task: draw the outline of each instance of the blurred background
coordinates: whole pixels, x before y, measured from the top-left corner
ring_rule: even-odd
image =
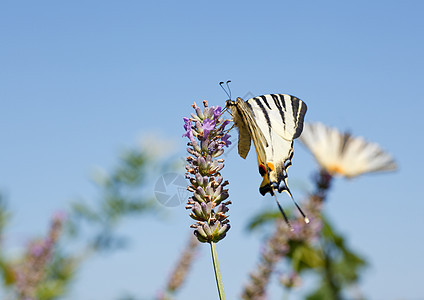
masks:
[[[357,284],[366,299],[424,299],[423,274],[423,204],[420,183],[424,166],[422,156],[423,102],[421,89],[424,65],[423,17],[424,2],[418,1],[359,1],[352,2],[328,1],[245,1],[185,2],[107,1],[1,1],[0,6],[0,189],[3,217],[0,247],[4,282],[0,295],[10,295],[11,283],[5,266],[21,259],[32,239],[46,236],[53,216],[59,214],[70,220],[60,240],[63,257],[75,257],[68,273],[70,283],[59,299],[153,299],[164,287],[171,271],[191,235],[189,212],[184,207],[186,194],[180,184],[162,176],[183,176],[186,144],[182,118],[192,112],[191,103],[206,100],[212,105],[224,106],[227,99],[217,82],[231,79],[233,96],[249,97],[271,93],[286,93],[296,95],[308,104],[307,121],[318,121],[376,142],[395,157],[399,168],[396,172],[363,176],[350,180],[335,178],[323,211],[352,250],[368,262]],[[248,232],[247,225],[258,212],[276,207],[273,198],[259,195],[260,177],[255,156],[251,153],[245,161],[234,151],[227,151],[223,176],[230,181],[230,232],[217,246],[227,299],[238,299],[250,271],[255,268],[264,238],[262,231]],[[208,245],[201,244],[185,283],[177,295],[178,299],[218,299]],[[310,153],[297,141],[289,179],[292,192],[300,202],[313,190],[312,177],[319,168]],[[317,282],[307,276],[289,299],[302,299]],[[281,299],[283,292],[278,280],[272,280],[269,289],[270,299]],[[156,194],[158,190],[166,195],[177,195],[172,205]],[[120,208],[110,212],[104,203],[110,200]],[[292,207],[290,199],[285,194],[280,198],[286,208]],[[233,130],[231,139],[235,146],[237,133]]]

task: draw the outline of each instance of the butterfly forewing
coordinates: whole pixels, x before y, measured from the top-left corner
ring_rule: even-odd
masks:
[[[269,126],[280,136],[285,139],[290,141],[299,137],[303,129],[304,118],[307,108],[305,103],[297,97],[285,94],[270,94],[249,99],[247,102],[250,105],[255,116],[263,114]]]

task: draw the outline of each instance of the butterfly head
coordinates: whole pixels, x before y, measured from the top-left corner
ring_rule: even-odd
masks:
[[[230,99],[226,101],[226,107],[228,108],[235,107],[241,102],[245,102],[242,98],[238,97],[237,97],[236,101]]]
[[[228,108],[232,108],[230,107],[236,106],[236,102],[232,100],[228,99],[230,100],[226,100],[226,107]]]

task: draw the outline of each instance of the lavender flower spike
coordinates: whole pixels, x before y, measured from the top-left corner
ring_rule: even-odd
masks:
[[[43,239],[33,241],[29,244],[24,258],[22,262],[15,267],[15,272],[17,292],[16,299],[21,300],[35,300],[40,298],[37,295],[37,289],[39,285],[45,278],[47,274],[48,266],[52,259],[57,242],[61,234],[64,221],[66,216],[62,213],[57,213],[53,218],[48,235],[48,236]]]
[[[191,114],[191,118],[184,118],[184,126],[185,132],[183,137],[189,137],[188,148],[189,155],[187,158],[186,177],[191,182],[187,189],[194,194],[189,198],[186,208],[191,210],[190,217],[197,221],[191,227],[195,229],[194,233],[199,241],[205,243],[217,242],[225,237],[227,232],[230,228],[227,212],[230,201],[225,201],[228,197],[228,189],[223,188],[229,183],[223,180],[220,171],[224,166],[224,159],[220,158],[224,151],[224,146],[229,146],[230,141],[228,141],[229,135],[225,133],[225,127],[229,122],[221,118],[221,107],[208,107],[207,101],[203,101],[204,108],[203,111],[194,103],[193,108],[197,114]]]

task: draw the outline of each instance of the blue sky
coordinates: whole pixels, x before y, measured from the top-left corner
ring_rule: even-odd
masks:
[[[139,144],[145,135],[152,134],[175,143],[174,156],[184,156],[185,142],[182,138],[182,117],[190,113],[192,102],[206,99],[213,105],[224,105],[226,97],[217,83],[231,78],[233,95],[287,93],[298,96],[308,104],[307,121],[320,121],[379,143],[396,158],[400,170],[394,173],[368,175],[352,180],[336,179],[325,210],[336,226],[348,236],[349,244],[371,262],[360,288],[371,299],[419,299],[424,297],[423,279],[423,205],[420,184],[423,166],[422,152],[423,106],[422,88],[424,63],[423,18],[424,3],[420,1],[359,1],[351,2],[339,1],[244,1],[186,2],[104,1],[3,1],[0,5],[0,190],[6,194],[13,216],[5,243],[12,249],[19,249],[30,236],[44,233],[53,212],[65,208],[74,197],[92,197],[96,195],[89,177],[96,166],[111,170],[121,149]],[[170,268],[186,242],[190,221],[184,207],[167,209],[168,219],[150,217],[126,222],[121,228],[133,241],[127,251],[94,259],[82,267],[69,299],[114,299],[125,291],[147,297],[152,295],[164,285]],[[226,239],[217,245],[228,299],[236,298],[247,278],[247,273],[256,265],[259,246],[258,236],[245,234],[246,221],[254,212],[274,204],[270,198],[262,199],[257,190],[260,180],[254,156],[244,161],[233,152],[229,153],[224,174],[231,182],[231,229]],[[178,299],[193,299],[193,293],[202,291],[206,299],[217,299],[209,254],[206,245]],[[300,144],[296,144],[293,166],[289,171],[289,182],[298,199],[305,195],[316,163]],[[282,293],[273,283],[272,290],[276,298]]]

